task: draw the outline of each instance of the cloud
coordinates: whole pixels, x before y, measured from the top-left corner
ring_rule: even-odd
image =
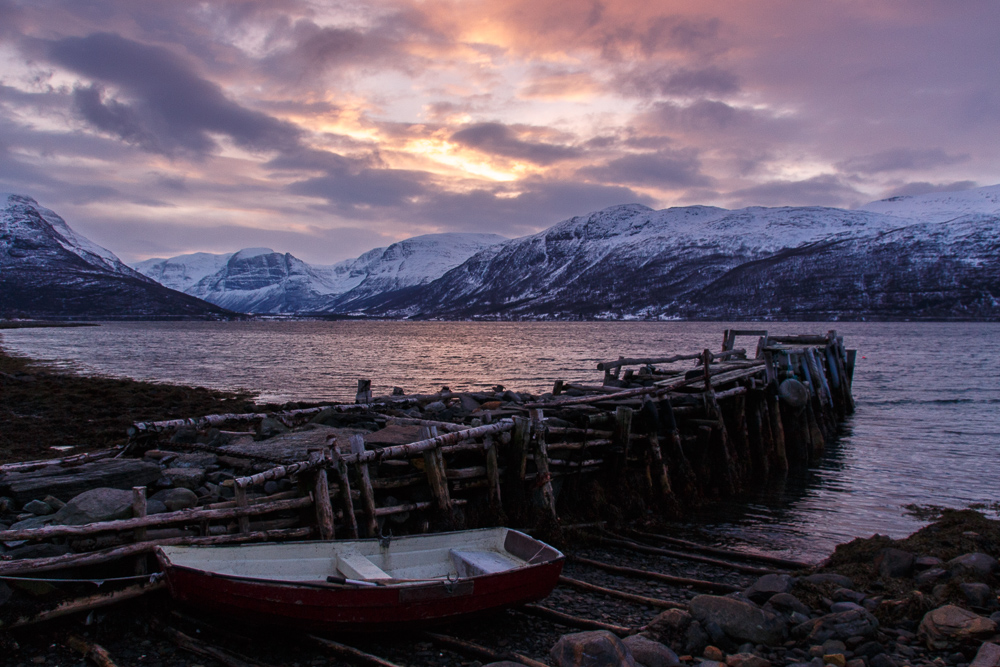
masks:
[[[603,166],[585,167],[578,170],[578,174],[593,181],[643,185],[664,188],[707,186],[711,184],[711,179],[701,172],[697,153],[691,149],[681,150],[662,150],[655,153],[647,153],[627,155],[611,161]]]
[[[520,139],[512,128],[501,123],[487,122],[469,126],[458,131],[451,135],[452,141],[488,154],[526,161],[541,165],[546,165],[579,156],[581,152],[578,148],[548,143],[527,141]]]
[[[894,188],[886,194],[884,198],[899,196],[913,196],[938,192],[950,192],[966,190],[978,187],[977,182],[967,180],[948,183],[934,184],[927,182],[913,182],[900,186]]]
[[[643,97],[668,96],[699,97],[707,95],[729,95],[738,92],[740,88],[739,79],[734,73],[715,66],[695,68],[663,66],[651,69],[645,68],[636,68],[616,80],[616,87],[627,94]]]
[[[758,206],[819,206],[848,207],[856,205],[865,199],[865,195],[843,181],[839,176],[826,174],[799,181],[777,180],[731,192],[726,195],[729,205],[735,207]]]
[[[294,148],[301,134],[294,126],[257,111],[246,108],[226,97],[220,86],[197,75],[186,61],[164,48],[146,45],[111,33],[98,33],[83,37],[69,37],[46,43],[47,55],[52,62],[100,83],[117,87],[131,103],[102,98],[100,86],[78,87],[74,95],[76,107],[84,119],[99,129],[116,134],[127,141],[136,141],[149,151],[171,153],[178,149],[204,155],[217,149],[212,133],[227,135],[239,146],[254,150],[278,150]]]
[[[897,148],[872,154],[851,158],[838,163],[837,167],[842,171],[870,174],[903,170],[917,170],[957,164],[970,160],[970,154],[950,155],[940,148],[926,149],[904,148]]]

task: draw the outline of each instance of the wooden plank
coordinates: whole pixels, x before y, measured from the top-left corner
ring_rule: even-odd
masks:
[[[331,502],[329,488],[329,481],[325,465],[321,465],[316,468],[312,482],[317,530],[320,540],[332,540],[335,534],[334,519],[334,513]],[[317,463],[328,464],[332,457],[332,453],[329,448],[310,451],[310,460]]]
[[[376,508],[375,499],[368,464],[360,461],[354,464],[357,479],[360,487],[362,507],[366,521],[365,528],[367,537],[376,537],[378,533],[378,526],[375,512]],[[350,440],[351,454],[362,454],[365,450],[365,442],[362,435],[351,435]]]

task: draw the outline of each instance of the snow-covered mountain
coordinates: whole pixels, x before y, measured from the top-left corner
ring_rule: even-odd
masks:
[[[75,318],[105,318],[166,317],[189,318],[219,317],[231,314],[213,305],[166,288],[126,266],[111,252],[74,232],[60,216],[25,195],[2,193],[0,199],[0,317]]]
[[[426,318],[777,318],[781,319],[882,318],[1000,318],[1000,185],[975,190],[875,202],[859,210],[812,207],[750,208],[735,210],[698,206],[655,211],[640,205],[617,206],[565,221],[535,235],[512,240],[479,253],[435,282],[401,297],[368,298],[363,311],[371,315]]]
[[[256,313],[292,313],[341,311],[350,309],[352,303],[375,294],[383,295],[431,282],[481,250],[506,240],[499,235],[446,233],[416,237],[366,252],[362,256],[332,265],[310,265],[289,254],[277,253],[268,248],[249,248],[235,253],[218,255],[199,253],[166,259],[150,259],[135,265],[139,272],[168,286],[232,310]]]

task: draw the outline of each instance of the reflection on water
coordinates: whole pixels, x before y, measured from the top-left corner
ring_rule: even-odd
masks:
[[[6,349],[85,372],[258,392],[262,400],[353,400],[357,378],[371,378],[376,395],[398,385],[410,393],[441,388],[476,389],[502,384],[518,390],[547,391],[555,380],[597,382],[596,362],[626,356],[662,355],[719,348],[725,323],[233,322],[229,323],[111,323],[95,328],[4,330],[0,342]],[[839,440],[816,467],[793,474],[782,485],[767,489],[748,502],[717,507],[703,516],[698,528],[720,540],[800,557],[819,557],[837,543],[877,532],[899,537],[922,525],[904,514],[901,506],[912,503],[959,507],[1000,500],[1000,376],[1000,324],[879,323],[737,324],[738,328],[766,328],[775,333],[822,333],[834,325],[859,352],[854,387],[858,407]]]

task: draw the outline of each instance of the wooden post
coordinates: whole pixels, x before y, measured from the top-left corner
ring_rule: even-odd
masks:
[[[615,413],[615,423],[611,440],[612,442],[612,450],[616,451],[615,458],[615,473],[619,474],[626,470],[630,447],[630,437],[632,420],[634,411],[630,408],[625,406],[618,406]]]
[[[514,427],[512,431],[507,463],[507,480],[504,495],[507,505],[505,509],[506,514],[511,517],[517,517],[524,511],[525,495],[526,459],[530,442],[531,420],[523,417],[513,417]]]
[[[358,388],[355,400],[356,404],[370,404],[372,401],[371,380],[367,379],[358,379]]]
[[[246,485],[241,485],[238,481],[234,486],[234,494],[237,507],[242,509],[249,507]],[[243,515],[238,517],[239,533],[246,534],[250,532],[250,520],[248,515]]]
[[[643,404],[642,411],[646,416],[645,422],[648,438],[649,451],[652,459],[653,471],[659,482],[660,494],[664,499],[673,499],[673,493],[671,485],[668,466],[664,460],[659,442],[658,434],[660,422],[659,413],[655,403],[651,398],[647,397]]]
[[[545,439],[545,428],[541,409],[533,409],[529,412],[531,419],[531,436],[534,458],[537,470],[536,484],[541,488],[543,504],[552,519],[558,523],[558,515],[556,509],[556,503],[552,486],[548,462],[547,447]]]
[[[141,518],[147,516],[147,507],[146,488],[142,486],[137,486],[132,488],[132,510],[133,518]],[[146,555],[142,555],[137,560],[135,564],[135,575],[143,575],[147,573]],[[133,535],[134,542],[142,542],[146,540],[147,532],[145,527],[135,528]]]
[[[488,500],[491,510],[495,512],[499,512],[502,506],[498,457],[496,440],[490,435],[484,436],[484,444],[488,485]],[[487,424],[491,422],[491,417],[489,413],[483,414],[483,424]]]
[[[423,452],[423,457],[425,465],[425,472],[436,502],[436,507],[451,520],[454,518],[448,485],[447,475],[442,452],[439,447],[434,449],[430,449]],[[437,427],[422,427],[420,435],[421,439],[429,439],[437,436]]]
[[[368,464],[360,461],[354,464],[356,475],[360,489],[363,510],[365,514],[366,524],[366,536],[375,538],[378,534],[375,502]],[[350,440],[351,454],[362,454],[365,450],[365,443],[362,435],[351,435]]]
[[[318,535],[321,540],[332,540],[335,534],[334,525],[334,514],[330,500],[328,476],[325,465],[317,468],[313,477],[313,494]],[[309,460],[317,462],[331,460],[331,453],[329,449],[315,449],[309,451]]]
[[[355,515],[347,465],[342,459],[338,459],[337,463],[338,479],[340,488],[339,490],[343,507],[343,512],[348,534],[351,539],[357,539],[359,535],[357,520]]]
[[[665,397],[661,403],[662,407],[661,415],[668,435],[667,443],[667,449],[670,460],[673,462],[676,473],[676,478],[680,483],[676,485],[681,495],[689,500],[693,499],[697,492],[697,477],[691,464],[684,453],[682,441],[671,402],[669,397]]]

